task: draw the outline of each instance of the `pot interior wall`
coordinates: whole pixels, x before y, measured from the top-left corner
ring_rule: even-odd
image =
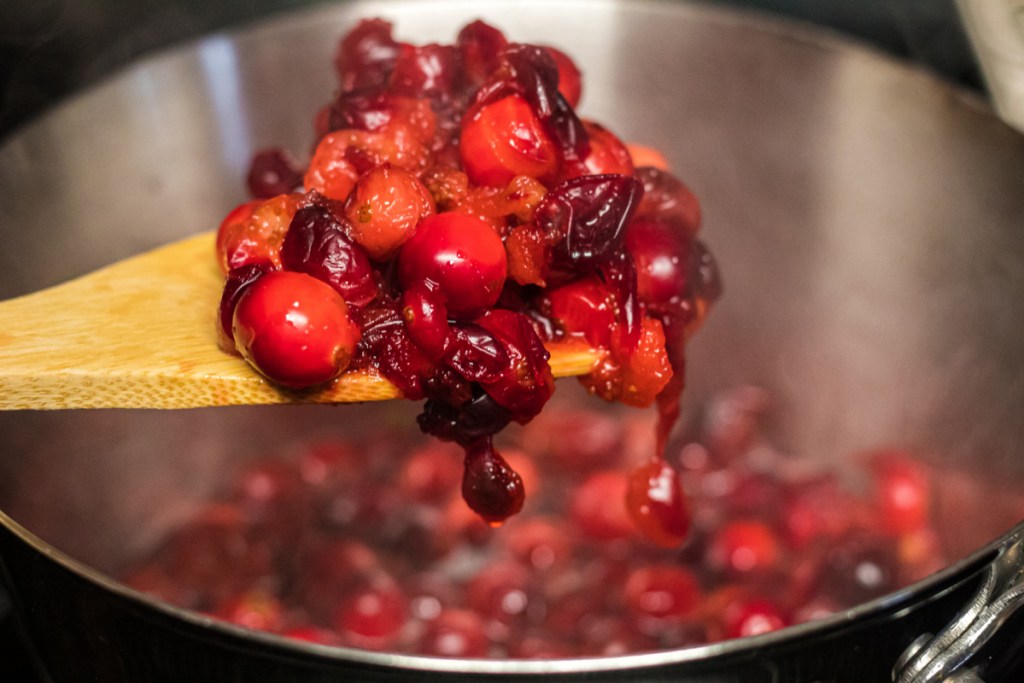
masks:
[[[347,3],[184,48],[126,72],[32,125],[0,149],[0,202],[6,214],[0,263],[0,297],[43,287],[184,234],[213,227],[242,196],[242,180],[252,150],[280,143],[302,156],[309,146],[312,114],[334,90],[329,65],[337,36],[359,16],[392,16],[399,35],[415,40],[451,40],[456,27],[480,15],[519,40],[561,45],[585,67],[583,112],[632,140],[661,148],[704,203],[704,237],[720,261],[727,292],[691,349],[687,414],[717,390],[740,383],[760,384],[774,394],[773,438],[798,457],[835,458],[883,444],[910,445],[937,461],[997,475],[1005,481],[1024,481],[1024,423],[1017,418],[1024,399],[1024,321],[1017,313],[1024,288],[1024,140],[979,104],[938,81],[869,52],[790,27],[675,3],[571,2],[468,3]],[[217,409],[174,412],[15,413],[0,415],[0,508],[51,543],[103,569],[112,568],[185,513],[182,502],[214,490],[234,460],[308,430],[412,423],[414,405],[332,408]],[[990,540],[987,528],[971,543]]]

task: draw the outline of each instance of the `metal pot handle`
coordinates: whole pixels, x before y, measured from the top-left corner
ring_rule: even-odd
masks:
[[[892,680],[896,683],[984,683],[976,671],[961,668],[992,636],[998,629],[1019,607],[1024,606],[1024,525],[1020,525],[999,549],[996,557],[988,567],[982,585],[974,597],[946,627],[936,635],[924,634],[915,640],[904,652],[894,666]]]

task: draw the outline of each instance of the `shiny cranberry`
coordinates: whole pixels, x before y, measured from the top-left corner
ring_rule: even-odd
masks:
[[[777,570],[782,559],[782,552],[777,535],[766,523],[752,520],[737,520],[724,525],[714,533],[708,551],[708,565],[734,576],[748,576]]]
[[[599,124],[587,121],[584,124],[589,136],[590,144],[590,152],[584,160],[583,165],[587,173],[596,175],[607,174],[633,175],[634,169],[632,158],[629,151],[623,142],[613,133]]]
[[[439,358],[444,354],[446,345],[449,339],[451,329],[449,325],[447,309],[439,285],[427,280],[409,284],[402,293],[402,317],[409,335],[413,341],[431,358]]]
[[[501,31],[482,21],[478,20],[468,24],[460,30],[456,42],[461,67],[469,86],[474,89],[478,87],[496,70],[500,63],[500,53],[506,48],[507,40]]]
[[[403,494],[412,500],[437,503],[450,497],[453,491],[457,490],[462,476],[461,453],[457,447],[434,442],[411,451],[403,458],[398,477],[398,485]]]
[[[769,600],[756,598],[748,598],[734,601],[727,606],[722,617],[723,634],[725,638],[739,638],[758,635],[781,629],[789,624],[788,619],[784,616],[779,607]]]
[[[825,559],[821,571],[821,585],[827,595],[845,605],[855,605],[881,596],[897,588],[899,579],[899,563],[897,550],[891,540],[874,536],[861,532],[856,532],[843,538],[840,542],[832,546]]]
[[[536,215],[537,224],[557,246],[553,254],[561,263],[578,271],[589,271],[604,261],[621,246],[630,219],[642,194],[642,187],[634,177],[619,175],[588,175],[569,179],[553,188],[537,208]]]
[[[596,365],[589,375],[580,378],[581,383],[591,392],[609,401],[617,401],[637,407],[646,407],[651,405],[673,377],[674,371],[667,352],[664,329],[659,321],[651,318],[642,318],[639,339],[636,347],[630,347],[621,325],[613,327],[609,353]]]
[[[227,216],[219,228],[216,241],[216,249],[221,270],[225,274],[236,268],[252,263],[272,263],[276,268],[280,266],[280,247],[294,215],[305,200],[301,194],[285,194],[260,202],[251,202],[238,207]]]
[[[434,213],[433,200],[426,188],[414,175],[385,162],[359,178],[345,205],[345,215],[349,222],[349,235],[375,260],[386,260],[393,257],[404,242],[410,238],[420,220]]]
[[[677,472],[666,462],[659,458],[630,472],[626,503],[627,509],[640,532],[649,540],[662,547],[677,547],[685,541],[690,527],[690,517]]]
[[[253,158],[247,178],[247,184],[251,195],[256,198],[268,199],[278,195],[292,192],[301,186],[303,177],[298,163],[285,150],[278,148],[271,148],[257,153]]]
[[[460,155],[463,166],[471,181],[477,184],[498,187],[505,185],[519,174],[537,178],[552,177],[558,168],[558,153],[544,128],[526,100],[516,95],[511,95],[482,107],[464,121],[460,141]]]
[[[214,610],[215,616],[240,626],[252,629],[274,632],[280,630],[284,624],[284,607],[280,600],[268,592],[258,589],[253,589],[229,599]]]
[[[678,224],[681,234],[693,236],[698,232],[701,222],[701,208],[698,200],[689,187],[669,172],[648,166],[636,168],[636,176],[642,184],[644,189],[643,198],[638,207],[638,215],[659,218]]]
[[[526,566],[539,571],[548,570],[557,565],[564,565],[570,560],[572,553],[572,546],[559,521],[555,518],[535,517],[517,523],[503,539],[511,555]],[[522,473],[522,467],[516,467]],[[529,487],[532,491],[537,487]]]
[[[464,214],[448,212],[427,217],[417,226],[415,234],[402,247],[398,258],[399,275],[403,288],[427,279],[439,285],[450,317],[463,320],[475,318],[495,304],[499,296],[506,277],[507,266],[505,249],[501,239],[489,225],[478,218]]]
[[[477,380],[499,405],[509,410],[516,421],[524,424],[537,415],[553,394],[554,388],[554,378],[548,362],[549,354],[529,319],[523,314],[498,308],[487,311],[475,323],[491,334],[501,346],[507,359],[496,377]]]
[[[318,144],[304,176],[303,183],[306,191],[315,191],[334,200],[345,201],[359,177],[359,170],[348,154],[353,134],[348,131],[337,131],[324,136]]]
[[[631,612],[639,618],[662,620],[681,619],[691,615],[700,602],[701,594],[698,581],[692,573],[683,567],[669,564],[653,564],[636,569],[629,575],[625,587],[626,604]]]
[[[630,537],[637,532],[626,506],[626,499],[628,488],[627,478],[622,472],[610,470],[596,473],[586,478],[573,492],[570,499],[570,512],[572,520],[585,535],[596,540],[605,541]]]
[[[269,262],[255,262],[233,269],[229,274],[226,280],[219,306],[218,344],[222,350],[237,354],[232,328],[234,311],[239,298],[255,281],[274,268]]]
[[[344,597],[335,611],[334,626],[344,642],[353,646],[378,650],[387,648],[395,644],[408,617],[408,601],[404,593],[391,577],[378,573],[362,582]]]
[[[690,240],[672,229],[670,225],[654,220],[641,218],[632,222],[626,234],[626,247],[634,258],[637,271],[637,290],[640,301],[656,311],[665,311],[672,305],[678,303],[686,293],[690,253]]]
[[[420,639],[417,648],[420,654],[447,657],[478,658],[486,657],[489,652],[490,644],[485,632],[485,623],[475,612],[462,609],[448,609],[443,611],[434,619],[428,622]]]
[[[308,274],[329,285],[350,305],[358,307],[367,305],[379,294],[374,270],[365,252],[348,237],[346,225],[336,218],[332,212],[325,207],[313,205],[299,210],[293,219],[283,242],[280,254],[282,265],[288,270]]]
[[[899,451],[884,451],[872,455],[868,464],[873,479],[874,489],[873,505],[876,511],[880,527],[887,533],[896,535],[917,532],[926,526],[930,517],[931,487],[928,470],[922,463]]]
[[[560,331],[568,335],[582,335],[588,343],[601,348],[610,347],[612,331],[617,315],[617,306],[611,289],[596,276],[588,276],[547,291],[544,296],[549,315]]]
[[[426,397],[428,383],[433,384],[438,375],[438,367],[414,341],[406,331],[401,310],[391,302],[376,300],[361,312],[362,338],[358,349],[357,364],[361,367],[371,366],[378,369],[385,377],[399,388],[406,399],[417,400]],[[453,392],[459,389],[453,386]]]
[[[550,54],[554,61],[558,71],[558,90],[572,108],[576,108],[581,98],[582,88],[582,80],[580,71],[573,60],[564,52],[554,47],[545,46],[545,50]]]
[[[434,44],[418,46],[403,45],[399,51],[390,79],[390,90],[398,95],[416,98],[426,97],[433,98],[451,97],[456,79],[456,68],[457,52],[453,46]]]
[[[484,567],[470,579],[466,586],[466,598],[468,606],[476,613],[487,619],[507,624],[524,620],[532,597],[529,572],[516,562],[494,562]]]
[[[341,84],[342,90],[350,90],[372,86],[383,85],[387,80],[401,49],[401,44],[393,39],[391,22],[381,19],[363,19],[341,39],[335,58],[335,65]]]
[[[332,380],[347,368],[359,339],[359,330],[349,317],[346,302],[328,285],[308,275],[283,271],[276,271],[265,275],[248,288],[239,300],[234,313],[233,328],[237,349],[257,370],[276,383],[295,389],[321,384]]]

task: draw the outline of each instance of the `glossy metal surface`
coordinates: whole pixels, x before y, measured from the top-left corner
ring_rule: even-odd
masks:
[[[281,142],[301,156],[310,142],[312,114],[334,90],[328,66],[337,36],[359,16],[394,17],[398,34],[413,40],[449,40],[464,21],[483,16],[518,40],[559,44],[586,67],[582,112],[631,139],[661,148],[704,202],[705,236],[725,272],[726,295],[691,350],[687,401],[690,411],[716,390],[743,382],[760,384],[777,395],[773,434],[784,447],[805,458],[828,458],[884,443],[898,443],[1023,482],[1024,326],[1024,138],[996,119],[983,104],[877,54],[792,26],[678,2],[356,2],[340,4],[202,42],[137,66],[39,121],[0,148],[0,297],[36,289],[160,243],[212,227],[243,195],[242,179],[252,150]],[[91,670],[101,680],[326,680],[345,674],[365,680],[415,680],[423,669],[503,674],[591,672],[594,680],[881,680],[917,634],[939,631],[974,592],[987,552],[892,597],[813,625],[719,646],[599,661],[521,662],[447,662],[304,647],[230,628],[139,599],[93,571],[114,572],[246,459],[308,430],[410,422],[414,406],[349,408],[32,414],[0,414],[0,557],[31,632],[51,640],[46,659],[57,681]],[[979,529],[955,542],[961,552],[982,547],[1006,528],[983,527],[990,510],[978,510]],[[1006,653],[1020,646],[1020,628],[999,644]],[[63,621],[68,633],[48,633]]]

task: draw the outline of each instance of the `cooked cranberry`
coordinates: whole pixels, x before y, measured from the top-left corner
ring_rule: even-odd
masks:
[[[484,437],[466,447],[465,468],[462,486],[463,497],[468,505],[486,521],[493,524],[500,523],[521,510],[525,499],[525,494],[521,478],[506,462],[494,448],[489,437]]]
[[[611,343],[612,329],[616,321],[617,306],[612,291],[605,283],[595,276],[587,276],[557,288],[549,289],[544,295],[549,315],[561,331],[569,335],[582,335],[590,344],[606,349]]]
[[[477,88],[496,70],[500,62],[499,55],[506,48],[507,40],[500,30],[478,20],[468,24],[460,30],[456,42],[461,67],[470,87]]]
[[[408,600],[393,578],[383,574],[375,574],[362,582],[342,599],[335,612],[334,625],[344,642],[351,645],[371,649],[383,649],[393,645],[397,640],[408,616]]]
[[[581,383],[592,392],[608,401],[617,401],[637,407],[646,407],[651,405],[673,377],[674,372],[666,350],[666,341],[661,322],[650,318],[643,318],[640,329],[639,340],[635,348],[630,348],[621,326],[617,325],[613,328],[610,352],[588,375],[580,378]]]
[[[427,382],[437,375],[437,367],[421,348],[414,343],[406,330],[401,311],[392,302],[377,300],[361,312],[362,337],[358,350],[357,363],[361,366],[371,366],[376,368],[402,391],[406,399],[418,400],[426,396]]]
[[[452,326],[441,359],[468,381],[484,384],[498,381],[504,370],[510,363],[509,353],[505,345],[500,342],[486,329],[478,324],[470,323],[460,323]]]
[[[760,574],[778,569],[782,557],[781,550],[776,533],[767,525],[759,521],[747,520],[737,520],[726,524],[715,532],[708,551],[708,565],[736,576]]]
[[[571,495],[570,504],[571,519],[584,534],[594,539],[605,541],[630,537],[637,532],[626,506],[626,499],[628,488],[627,478],[622,472],[611,470],[596,473],[586,478]]]
[[[869,461],[874,487],[874,505],[881,528],[891,534],[908,534],[921,530],[928,522],[931,501],[929,472],[922,463],[899,451],[885,451],[873,454]]]
[[[644,189],[643,198],[638,208],[638,214],[642,216],[657,217],[676,223],[679,227],[681,233],[693,236],[698,232],[701,222],[701,207],[695,195],[683,182],[669,172],[648,166],[636,168],[636,176],[642,184]]]
[[[543,179],[554,175],[558,164],[557,150],[526,100],[516,95],[511,95],[481,108],[464,122],[460,142],[460,156],[470,180],[478,184],[498,187],[505,185],[519,174]]]
[[[402,46],[392,38],[392,23],[382,19],[368,19],[361,21],[340,41],[335,59],[335,66],[339,76],[343,90],[351,90],[364,87],[382,85],[386,82]]]
[[[825,559],[821,572],[821,584],[827,594],[843,604],[858,604],[881,596],[895,589],[899,580],[897,550],[889,539],[874,537],[862,532],[849,535],[831,547]]]
[[[690,259],[690,241],[673,230],[670,225],[651,219],[639,218],[630,225],[626,235],[626,247],[634,258],[637,271],[637,290],[640,301],[657,311],[663,311],[673,304],[679,302],[686,292],[688,271]]]
[[[214,611],[215,616],[247,628],[266,631],[277,631],[281,629],[284,623],[283,606],[280,600],[268,592],[258,589],[253,589],[231,598],[217,607]]]
[[[462,477],[461,452],[454,446],[434,442],[411,451],[404,458],[401,464],[397,483],[403,494],[416,501],[437,502],[447,499],[458,486]]]
[[[495,304],[499,296],[506,277],[506,255],[502,241],[490,226],[478,218],[460,213],[442,213],[424,218],[417,227],[415,233],[400,250],[398,261],[399,275],[403,288],[427,279],[436,283],[444,297],[448,313],[453,318],[465,320],[475,318]]]
[[[497,403],[511,411],[517,422],[524,423],[536,416],[550,398],[554,390],[554,378],[548,362],[549,354],[529,319],[521,313],[496,308],[488,311],[476,321],[478,325],[494,336],[503,349],[507,360],[500,368],[497,377],[477,379]]]
[[[766,599],[751,598],[736,600],[727,606],[723,615],[723,633],[726,638],[739,638],[757,635],[781,629],[788,625],[788,621],[777,605]]]
[[[338,201],[345,201],[358,179],[359,170],[348,155],[353,133],[346,131],[338,131],[324,136],[318,143],[303,180],[306,191],[315,191],[325,196]]]
[[[232,323],[235,307],[240,297],[258,278],[274,269],[269,262],[255,262],[233,269],[229,274],[226,280],[219,306],[218,344],[221,348],[232,353],[237,353],[232,328]]]
[[[535,517],[516,524],[504,538],[507,547],[511,555],[526,566],[539,571],[550,570],[553,566],[566,564],[571,557],[572,547],[558,519],[553,517]],[[519,467],[518,471],[522,472],[523,468]],[[529,489],[536,490],[532,485]],[[529,479],[524,477],[528,483]]]
[[[634,175],[634,165],[629,151],[623,142],[613,133],[599,124],[588,121],[584,123],[589,136],[590,144],[590,152],[584,160],[583,165],[587,173],[596,175],[607,174]]]
[[[494,562],[484,567],[468,581],[466,588],[466,598],[469,607],[485,618],[508,624],[524,619],[531,599],[530,574],[523,566],[513,562]]]
[[[385,260],[393,257],[404,242],[410,238],[420,220],[434,213],[433,201],[425,186],[413,175],[408,172],[385,163],[362,175],[356,183],[345,205],[345,215],[348,219],[349,236],[357,243],[375,260]]]
[[[418,644],[419,653],[429,655],[451,657],[478,658],[487,656],[490,646],[485,630],[484,621],[474,612],[462,609],[446,609],[427,624]]]
[[[626,504],[632,518],[643,535],[656,544],[666,547],[678,547],[686,539],[690,526],[690,518],[677,472],[666,462],[659,458],[630,472]]]
[[[403,45],[399,51],[390,79],[390,90],[399,95],[417,98],[422,97],[438,98],[451,96],[455,82],[457,53],[453,46],[434,44],[418,46]]]
[[[218,230],[216,246],[221,271],[226,274],[232,270],[251,263],[269,263],[280,267],[280,247],[294,215],[304,201],[302,195],[287,193],[262,202],[252,202],[237,208],[227,217]]]
[[[548,193],[537,210],[537,223],[558,246],[554,253],[564,264],[580,271],[589,270],[605,260],[621,246],[626,228],[642,192],[639,182],[630,176],[612,175],[595,175],[572,178],[557,186]]]
[[[285,150],[278,148],[271,148],[257,153],[253,158],[247,180],[247,184],[251,195],[256,198],[268,199],[278,195],[292,192],[301,186],[303,175],[297,162]]]
[[[663,620],[684,618],[690,615],[700,602],[701,594],[698,582],[694,575],[684,567],[666,564],[655,564],[636,569],[629,575],[625,587],[626,604],[633,614],[640,618]]]
[[[365,306],[377,296],[378,290],[375,273],[365,252],[348,237],[345,225],[326,208],[314,205],[299,210],[292,221],[281,248],[281,262],[286,269],[308,274],[329,285],[349,304],[356,307]]]
[[[422,413],[417,418],[417,422],[424,433],[434,436],[444,441],[453,441],[465,446],[485,437],[491,437],[509,424],[513,417],[507,409],[498,404],[490,394],[477,389],[477,393],[461,403],[455,404],[445,400],[431,399],[425,402]]]
[[[440,358],[444,352],[450,333],[447,310],[439,285],[427,280],[412,283],[405,288],[402,297],[402,317],[407,331],[413,342],[432,358]]]
[[[582,88],[582,81],[580,71],[572,59],[564,52],[554,47],[545,46],[545,50],[550,54],[556,65],[558,72],[558,90],[570,106],[576,109],[581,98]]]
[[[238,350],[256,369],[273,381],[291,388],[304,388],[331,381],[347,368],[359,338],[359,330],[349,317],[345,301],[328,285],[308,275],[277,270],[260,278],[244,292],[235,308],[233,330]]]

